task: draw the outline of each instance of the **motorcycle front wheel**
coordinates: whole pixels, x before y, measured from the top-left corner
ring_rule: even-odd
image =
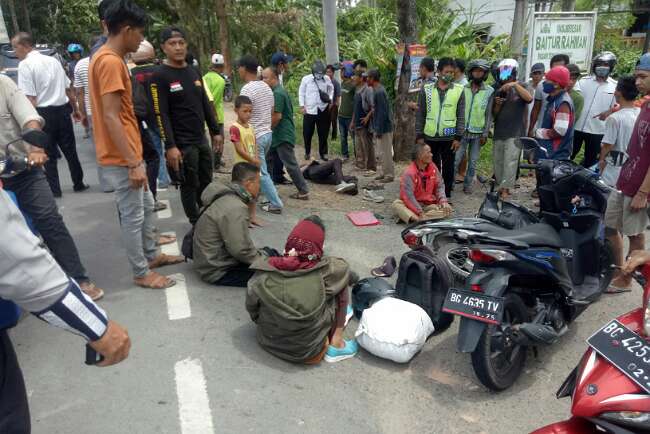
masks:
[[[483,385],[494,391],[501,391],[510,387],[518,378],[524,367],[527,355],[527,346],[516,343],[513,338],[514,326],[527,322],[529,318],[528,311],[521,297],[513,293],[509,293],[505,296],[504,311],[502,323],[498,325],[489,325],[483,333],[475,350],[471,354],[472,365],[477,376]]]

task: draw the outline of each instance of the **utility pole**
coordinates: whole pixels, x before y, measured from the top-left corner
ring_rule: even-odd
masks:
[[[574,11],[575,9],[576,4],[576,0],[562,0],[561,7],[563,12],[564,11]]]
[[[525,29],[526,18],[527,0],[515,0],[515,6],[510,45],[510,50],[511,54],[516,60],[521,61],[523,49],[523,44]]]
[[[337,7],[336,0],[322,0],[323,16],[323,22],[325,33],[325,43],[326,63],[334,65],[339,62],[338,34],[337,33]]]
[[[409,92],[411,80],[411,66],[409,46],[415,42],[417,37],[417,17],[416,0],[397,0],[397,15],[400,34],[400,42],[404,47],[403,59],[400,74],[394,109],[395,133],[393,137],[394,142],[393,147],[396,160],[406,160],[412,151],[415,140],[415,131],[414,127],[415,119],[415,113],[408,106],[409,98]],[[386,83],[387,86],[391,84]]]

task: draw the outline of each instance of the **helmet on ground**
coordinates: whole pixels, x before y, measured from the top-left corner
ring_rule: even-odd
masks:
[[[595,72],[596,65],[601,65],[601,66],[605,65],[609,66],[610,70],[609,73],[612,73],[617,62],[617,57],[613,52],[605,51],[598,54],[593,58],[592,63],[592,72]]]
[[[497,69],[498,69],[498,73],[497,82],[504,82],[511,79],[517,79],[517,74],[519,66],[518,62],[514,59],[504,59],[499,62]]]
[[[70,53],[82,53],[83,51],[83,49],[81,45],[76,43],[72,43],[68,45],[67,50]]]
[[[360,279],[352,288],[352,306],[354,313],[357,318],[361,318],[362,311],[372,306],[372,304],[381,299],[387,297],[391,297],[395,295],[396,291],[386,280],[378,277]]]

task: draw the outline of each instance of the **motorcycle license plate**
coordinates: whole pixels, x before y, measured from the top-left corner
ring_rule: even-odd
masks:
[[[587,343],[598,353],[621,371],[648,393],[650,393],[650,343],[629,329],[617,320],[612,320],[599,330],[587,339]]]
[[[450,288],[448,292],[442,308],[444,312],[462,316],[491,324],[501,324],[504,308],[504,299],[501,297],[495,297],[476,292]]]

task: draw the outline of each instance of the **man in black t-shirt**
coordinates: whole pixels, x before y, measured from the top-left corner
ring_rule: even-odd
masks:
[[[186,63],[187,47],[184,33],[176,27],[168,27],[161,32],[161,47],[166,57],[164,63],[157,68],[152,76],[151,89],[157,123],[163,140],[165,144],[167,161],[171,171],[175,172],[181,185],[181,200],[189,222],[193,224],[198,220],[202,192],[212,180],[212,155],[209,145],[205,142],[204,129],[207,124],[212,140],[212,145],[216,153],[222,151],[222,141],[213,106],[208,99],[201,77],[195,69]]]

